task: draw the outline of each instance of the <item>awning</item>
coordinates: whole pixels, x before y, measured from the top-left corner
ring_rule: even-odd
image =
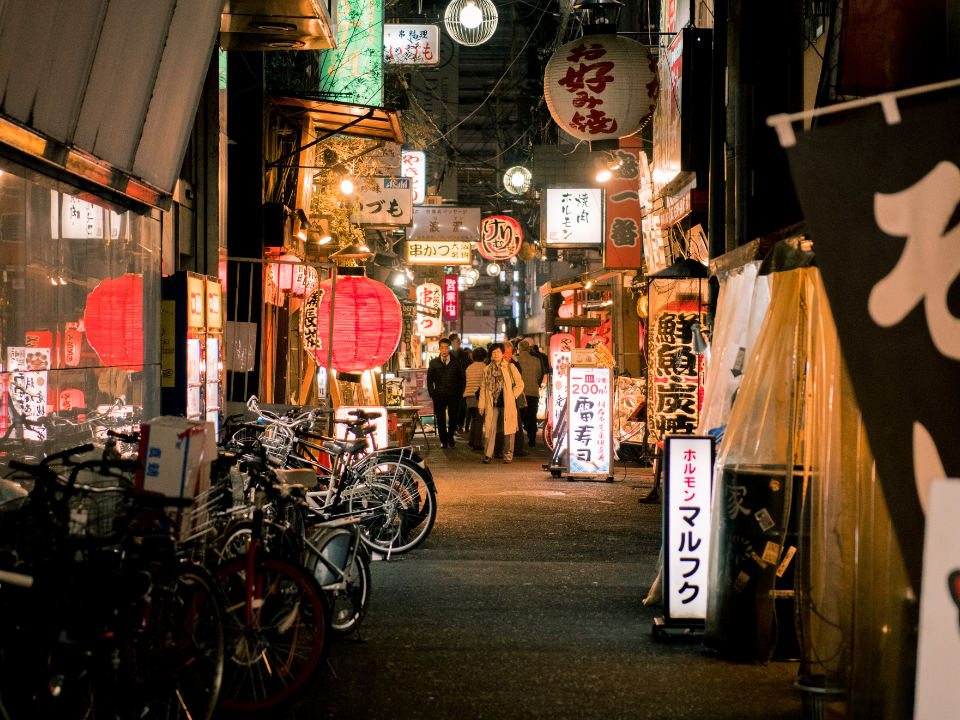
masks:
[[[341,103],[333,101],[280,96],[273,96],[269,99],[279,106],[293,109],[292,115],[305,115],[310,118],[318,135],[330,133],[334,133],[393,142],[401,144],[404,142],[397,111],[393,109]]]
[[[37,2],[33,0],[6,0],[0,13],[0,156],[16,168],[113,203],[143,211],[146,206],[168,208],[183,159],[218,30],[223,0],[158,0],[146,3],[105,0],[91,3]]]

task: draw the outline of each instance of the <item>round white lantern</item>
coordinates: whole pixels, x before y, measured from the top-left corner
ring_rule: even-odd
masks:
[[[444,24],[452,39],[465,46],[474,46],[482,44],[491,38],[498,24],[498,16],[496,8],[491,0],[454,0],[447,6],[444,17]]]
[[[637,132],[652,118],[659,96],[659,83],[656,63],[647,47],[640,43],[614,34],[587,35],[563,46],[552,56],[545,70],[544,91],[548,107],[553,118],[567,133],[578,139],[590,141],[606,140],[629,136]]]
[[[520,166],[515,166],[508,169],[504,174],[504,186],[507,191],[518,196],[528,191],[530,187],[532,176],[530,172],[527,168]]]

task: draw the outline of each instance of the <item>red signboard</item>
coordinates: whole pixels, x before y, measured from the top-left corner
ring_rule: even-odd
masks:
[[[442,302],[443,308],[443,316],[445,320],[457,320],[459,312],[458,281],[458,275],[445,275],[443,281],[443,298]]]
[[[511,217],[500,215],[486,217],[481,224],[481,237],[478,249],[481,255],[488,260],[495,261],[506,260],[518,254],[522,240],[522,230],[518,221]]]
[[[606,250],[603,264],[608,268],[641,268],[643,257],[643,247],[641,229],[642,214],[639,195],[640,187],[640,165],[641,157],[639,148],[620,148],[615,154],[621,164],[607,183],[605,197],[605,236]]]

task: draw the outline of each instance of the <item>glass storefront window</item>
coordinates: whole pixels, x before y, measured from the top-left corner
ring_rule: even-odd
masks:
[[[9,173],[0,174],[0,446],[1,460],[11,457],[33,458],[96,438],[105,438],[107,429],[136,428],[142,418],[160,415],[159,330],[160,220],[130,212],[118,213],[82,199],[54,191]]]

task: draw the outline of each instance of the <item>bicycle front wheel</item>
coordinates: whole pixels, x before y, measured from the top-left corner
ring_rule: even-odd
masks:
[[[219,707],[232,712],[251,712],[271,709],[291,699],[304,689],[319,665],[325,649],[331,614],[319,586],[306,572],[297,566],[279,559],[264,559],[256,564],[253,577],[248,578],[246,557],[222,565],[217,574],[226,598],[226,663]],[[248,581],[253,589],[248,609]]]
[[[371,591],[370,557],[366,547],[357,543],[355,532],[342,528],[332,531],[323,531],[311,540],[313,547],[319,549],[323,559],[312,549],[307,555],[305,566],[327,594],[331,607],[331,629],[336,636],[347,636],[357,629],[366,613]],[[354,553],[354,544],[359,544]]]

